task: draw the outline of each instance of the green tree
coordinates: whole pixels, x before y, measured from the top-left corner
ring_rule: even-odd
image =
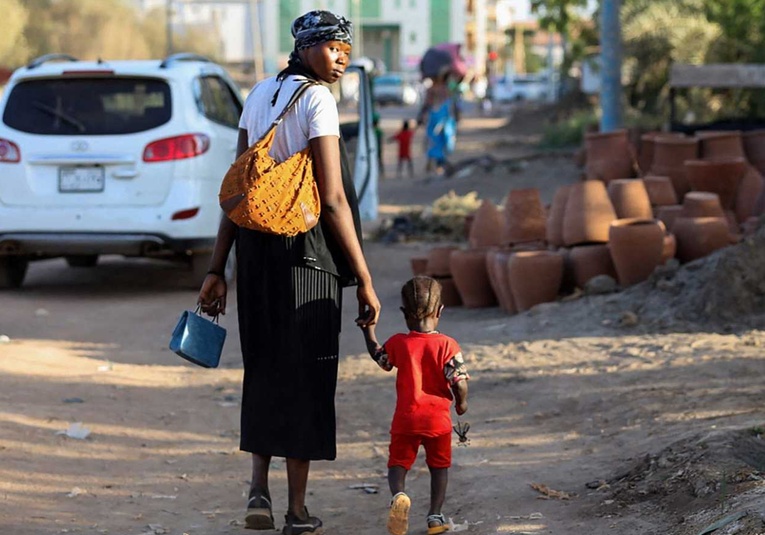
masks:
[[[0,13],[2,13],[3,23],[3,29],[0,33],[0,66],[16,67],[25,61],[29,52],[27,43],[24,32],[28,17],[28,12],[19,0],[0,0]]]

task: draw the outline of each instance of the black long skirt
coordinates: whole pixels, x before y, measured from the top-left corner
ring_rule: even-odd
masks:
[[[244,369],[240,449],[251,453],[307,460],[333,460],[336,456],[336,426],[334,401],[337,379],[342,290],[335,275],[312,268],[299,266],[303,250],[300,237],[288,238],[240,228],[237,237],[237,295],[240,335]]]

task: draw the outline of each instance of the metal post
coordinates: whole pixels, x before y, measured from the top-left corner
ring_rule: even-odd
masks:
[[[169,56],[173,53],[173,31],[172,24],[173,6],[172,4],[173,0],[166,0],[165,4],[166,8],[166,55]]]
[[[601,131],[608,132],[621,128],[622,124],[621,95],[622,91],[621,82],[621,71],[622,61],[620,15],[621,0],[601,0],[601,90],[600,97],[602,113],[601,124]]]
[[[250,23],[253,42],[253,75],[256,83],[264,78],[264,64],[261,27],[260,18],[259,0],[249,0],[250,18]]]

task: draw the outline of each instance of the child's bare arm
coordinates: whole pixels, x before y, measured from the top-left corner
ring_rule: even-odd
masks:
[[[462,415],[466,413],[468,409],[468,405],[467,401],[468,395],[468,381],[464,379],[451,386],[455,399],[455,408],[458,415]]]
[[[388,361],[388,357],[383,346],[377,341],[375,330],[375,325],[373,324],[362,328],[367,348],[371,358],[385,371],[391,371],[392,367]]]
[[[455,406],[457,414],[461,415],[467,412],[468,383],[469,377],[462,353],[460,352],[451,358],[445,367],[444,372],[446,380],[448,381],[455,399]]]

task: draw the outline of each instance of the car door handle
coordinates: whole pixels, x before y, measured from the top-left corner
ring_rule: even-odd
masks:
[[[112,176],[116,178],[123,179],[129,179],[134,178],[138,176],[138,171],[134,169],[127,169],[125,170],[116,170],[112,172]]]

